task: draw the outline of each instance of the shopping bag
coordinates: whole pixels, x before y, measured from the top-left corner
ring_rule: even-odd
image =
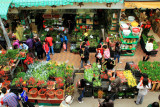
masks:
[[[63,43],[63,49],[66,50],[66,45],[67,44]]]

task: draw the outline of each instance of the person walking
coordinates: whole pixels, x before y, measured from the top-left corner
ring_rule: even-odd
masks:
[[[27,38],[26,43],[27,47],[28,45],[29,52],[32,58],[35,58],[34,48],[33,44],[34,46],[33,41],[33,39],[31,37],[30,39],[28,35],[26,35],[26,40]]]
[[[47,42],[43,42],[43,48],[46,54],[47,59],[45,60],[48,61],[50,60],[50,52],[49,47]]]
[[[77,83],[79,83],[79,87],[77,87],[81,89],[81,93],[79,97],[78,96],[78,101],[79,103],[83,103],[82,98],[83,100],[85,89],[85,87],[86,83],[84,79],[82,79]]]
[[[104,52],[103,57],[104,55],[104,60],[107,61],[110,57],[110,51],[107,45],[104,45],[103,48]]]
[[[47,36],[45,39],[46,42],[48,43],[50,52],[51,52],[52,49],[52,55],[54,55],[53,42],[52,43],[53,39],[48,33]]]
[[[18,98],[15,94],[11,92],[12,93],[8,93],[6,88],[4,86],[1,90],[4,95],[3,100],[2,98],[3,104],[4,106],[13,107],[21,107],[19,103],[17,98]]]
[[[14,49],[18,49],[20,46],[18,38],[17,40],[15,36],[13,39],[13,47]]]
[[[99,63],[101,66],[102,64],[102,60],[103,52],[103,48],[101,48],[101,45],[98,45],[96,51],[96,56],[95,54],[96,59],[96,63],[100,62]]]
[[[114,56],[114,60],[118,59],[118,64],[119,63],[123,63],[119,61],[120,60],[120,56],[121,52],[120,43],[118,42],[116,42],[115,51]]]
[[[66,35],[64,35],[63,40],[63,41],[66,45],[66,48],[64,52],[67,52],[67,45],[68,39]]]
[[[80,52],[81,60],[81,68],[83,68],[83,62],[90,64],[88,63],[90,63],[89,60],[89,53],[88,49],[84,48],[86,47],[82,45],[81,48]]]
[[[137,99],[135,102],[137,105],[142,104],[144,97],[148,92],[148,89],[151,89],[151,81],[150,81],[146,78],[144,78],[143,81],[140,81],[137,86],[137,87],[139,90],[138,94]]]
[[[152,38],[148,41],[147,42],[145,47],[146,51],[146,56],[143,57],[143,61],[148,61],[150,54],[151,56],[151,52],[153,49],[153,42],[154,40]]]
[[[35,50],[37,53],[38,60],[39,59],[43,59],[43,55],[44,51],[42,47],[42,43],[39,41],[40,40],[36,38],[35,41]]]

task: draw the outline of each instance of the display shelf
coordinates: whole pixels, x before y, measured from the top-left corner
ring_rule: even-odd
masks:
[[[123,31],[121,31],[123,39],[124,38],[137,38],[138,40],[139,36],[139,35],[134,36],[132,33],[132,31],[128,36],[124,36]]]
[[[79,19],[92,19],[92,17],[88,16],[85,17],[81,16],[77,16],[74,18]]]
[[[125,41],[121,38],[122,45],[123,44],[137,44],[138,42],[138,41],[130,43],[124,42]]]
[[[94,24],[90,24],[82,23],[77,23],[77,25],[92,25]]]
[[[121,56],[134,56],[135,53],[131,53],[133,54],[121,54]]]
[[[136,48],[130,48],[132,49],[129,48],[127,49],[120,49],[123,50],[136,50]]]

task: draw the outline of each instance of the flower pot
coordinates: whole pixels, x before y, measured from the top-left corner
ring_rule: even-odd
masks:
[[[55,96],[55,90],[51,89],[52,90],[48,90],[46,93],[49,98],[54,98]]]
[[[58,91],[57,89],[55,94],[58,99],[62,99],[63,97],[63,90],[62,89],[58,89]]]
[[[34,97],[34,98],[38,96],[38,92],[37,88],[32,88],[29,90],[29,94],[33,97]]]
[[[8,89],[9,89],[10,81],[5,81],[2,83],[2,87],[4,87]]]
[[[46,96],[46,89],[43,88],[38,91],[38,95],[42,98],[45,98]],[[43,94],[42,92],[43,90]]]

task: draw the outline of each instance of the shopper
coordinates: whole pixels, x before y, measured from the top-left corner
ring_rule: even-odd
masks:
[[[85,87],[86,83],[84,79],[82,79],[78,82],[80,83],[78,88],[80,88],[82,92],[81,91],[81,95],[78,97],[78,102],[81,103],[83,103],[82,98],[84,97]]]
[[[112,74],[112,77],[115,77],[115,79],[111,84],[112,90],[113,92],[117,93],[120,85],[121,85],[121,80],[114,71]]]
[[[86,38],[85,36],[84,41],[86,44],[85,44],[88,49],[89,49],[90,44],[87,36]]]
[[[24,43],[21,41],[19,42],[20,46],[19,48],[21,49],[28,50],[28,46]]]
[[[115,62],[115,61],[110,58],[108,60],[103,62],[102,66],[102,70],[106,71],[111,70],[114,70]],[[106,70],[104,70],[104,65],[106,68]],[[106,73],[107,73],[108,72],[106,72]]]
[[[28,101],[28,97],[26,91],[21,88],[19,91],[20,95],[19,93],[18,99],[21,100],[23,107],[35,107],[33,104]]]
[[[160,107],[159,103],[158,102],[154,102],[154,103],[148,105],[147,107]]]
[[[35,50],[37,53],[38,60],[39,59],[43,59],[43,55],[44,51],[42,47],[42,43],[39,41],[40,40],[36,38],[35,41]]]
[[[118,63],[122,63],[123,62],[119,62],[120,58],[121,51],[120,44],[119,42],[116,42],[115,51],[114,56],[114,60],[118,59]]]
[[[66,46],[66,48],[64,52],[67,52],[67,45],[68,39],[66,35],[64,35],[63,38],[63,42],[65,42]]]
[[[70,107],[69,103],[70,105],[72,101],[72,96],[68,96],[61,102],[60,107]]]
[[[83,62],[90,64],[88,63],[90,63],[89,60],[89,51],[84,47],[86,46],[81,46],[80,54],[81,58],[81,68],[83,68]]]
[[[45,39],[45,40],[47,43],[49,47],[50,53],[52,50],[52,55],[54,55],[53,42],[52,43],[53,39],[48,33],[47,36]]]
[[[49,47],[47,42],[43,42],[43,48],[46,54],[47,59],[45,60],[48,61],[50,60],[50,52]]]
[[[104,45],[103,47],[104,53],[103,57],[104,55],[104,60],[107,61],[110,57],[110,51],[107,45]]]
[[[20,46],[18,38],[17,40],[15,36],[13,39],[13,47],[14,49],[18,49]]]
[[[101,48],[101,45],[98,45],[96,51],[96,56],[95,54],[96,59],[96,63],[100,62],[99,63],[101,66],[102,64],[102,60],[103,52],[103,48]]]
[[[154,40],[152,38],[148,41],[147,42],[145,47],[146,51],[146,56],[143,57],[143,61],[148,61],[150,54],[151,56],[151,52],[153,49],[153,42]]]
[[[4,106],[13,107],[21,107],[18,101],[17,96],[13,93],[8,93],[6,88],[4,86],[1,90],[4,95],[3,100],[2,98],[3,104]]]
[[[105,98],[105,99],[101,104],[100,102],[99,107],[114,107],[114,104],[112,100],[109,99],[111,98],[107,95]]]
[[[103,46],[103,38],[102,36],[99,42],[100,45]]]
[[[62,48],[63,42],[63,37],[61,33],[60,36],[61,44],[61,48]]]
[[[147,78],[144,78],[143,81],[140,81],[137,86],[137,87],[139,90],[138,94],[137,99],[135,102],[137,105],[142,104],[144,97],[148,92],[148,89],[151,89],[151,82],[149,82]]]
[[[29,52],[32,58],[35,58],[34,48],[33,44],[34,46],[33,41],[33,39],[31,37],[30,39],[28,35],[26,35],[26,40],[27,38],[26,43],[29,49]]]

